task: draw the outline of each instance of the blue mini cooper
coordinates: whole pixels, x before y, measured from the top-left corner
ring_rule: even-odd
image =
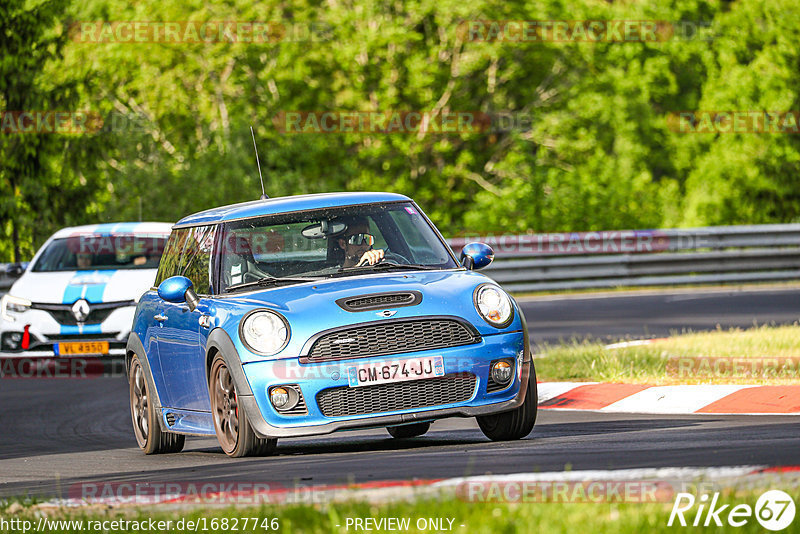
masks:
[[[476,417],[482,432],[493,441],[525,438],[534,426],[537,410],[536,380],[524,316],[516,302],[493,281],[475,271],[491,263],[494,254],[489,246],[473,242],[462,249],[459,262],[433,224],[413,201],[402,195],[383,193],[336,193],[267,199],[213,209],[186,217],[174,226],[163,253],[154,287],[140,298],[126,352],[132,422],[138,445],[148,454],[181,451],[186,435],[216,436],[227,456],[269,455],[279,438],[319,435],[347,429],[385,427],[395,439],[423,435],[435,420],[448,417]]]

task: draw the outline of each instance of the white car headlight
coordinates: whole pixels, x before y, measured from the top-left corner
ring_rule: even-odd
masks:
[[[491,325],[497,327],[505,327],[510,323],[513,317],[513,307],[509,296],[499,287],[493,284],[484,284],[476,288],[474,295],[474,302],[477,310],[482,317]]]
[[[259,354],[270,355],[277,353],[285,347],[288,342],[290,333],[288,322],[280,314],[265,310],[258,310],[247,315],[241,324],[240,331],[242,339],[249,349]]]
[[[13,316],[8,314],[9,311],[18,313],[22,313],[28,310],[32,304],[29,300],[13,296],[9,294],[4,295],[0,301],[0,315],[5,321],[13,322],[16,320]]]

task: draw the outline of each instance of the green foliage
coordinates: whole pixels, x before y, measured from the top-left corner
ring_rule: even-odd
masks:
[[[272,196],[343,190],[390,190],[414,197],[446,234],[585,230],[800,221],[800,136],[756,133],[690,134],[670,130],[667,114],[687,110],[799,110],[800,6],[793,0],[673,0],[669,2],[613,2],[546,0],[514,2],[437,0],[255,3],[243,1],[89,0],[84,2],[8,0],[1,8],[0,108],[7,109],[85,109],[105,117],[104,130],[87,136],[0,135],[0,221],[10,238],[0,242],[0,261],[10,259],[11,220],[17,226],[25,255],[55,228],[71,223],[138,219],[171,221],[204,208],[257,198],[260,192],[249,128],[255,126],[268,195]],[[468,40],[463,20],[599,20],[696,21],[710,24],[703,37],[655,42],[480,42]],[[514,127],[450,134],[284,133],[275,125],[281,111],[390,111],[513,113]],[[267,21],[284,25],[285,39],[262,43],[83,42],[65,39],[67,21]]]
[[[79,136],[47,134],[16,133],[12,127],[0,135],[0,224],[8,238],[0,241],[0,260],[20,260],[31,255],[35,243],[43,241],[55,227],[70,223],[94,219],[99,216],[103,185],[93,171],[95,154],[92,146]],[[0,8],[0,110],[11,112],[34,111],[60,111],[74,109],[80,98],[79,91],[82,83],[80,69],[62,71],[62,52],[67,39],[56,21],[66,13],[67,0],[49,0],[32,5],[24,0],[6,0]]]

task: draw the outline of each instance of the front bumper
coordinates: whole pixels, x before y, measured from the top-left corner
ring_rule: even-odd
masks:
[[[62,325],[55,321],[49,312],[34,309],[21,313],[16,313],[14,322],[0,320],[0,358],[50,358],[59,356],[55,350],[56,343],[83,341],[106,341],[110,344],[108,353],[103,355],[87,354],[83,356],[124,356],[127,339],[129,334],[135,307],[127,306],[115,309],[102,323],[81,325]],[[15,334],[19,337],[23,337],[26,326],[28,327],[29,347],[22,350],[21,346],[10,351],[5,337]]]
[[[533,364],[523,331],[483,336],[479,343],[463,346],[387,356],[302,365],[296,359],[249,363],[242,366],[252,394],[240,396],[239,401],[246,413],[254,430],[259,436],[272,438],[297,437],[325,434],[340,430],[386,426],[451,417],[471,417],[508,411],[522,404]],[[346,368],[353,365],[427,356],[443,356],[446,375],[455,374],[475,375],[475,385],[471,397],[459,402],[401,410],[334,417],[324,416],[317,402],[317,394],[329,389],[347,387]],[[271,386],[294,384],[300,386],[307,408],[307,413],[302,415],[282,415],[275,410],[268,399],[268,391]],[[487,392],[490,362],[499,359],[514,360],[514,378],[509,386],[502,390]]]

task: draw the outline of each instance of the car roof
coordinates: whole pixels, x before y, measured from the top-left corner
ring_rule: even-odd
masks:
[[[150,235],[154,234],[168,236],[171,230],[171,224],[162,222],[117,222],[115,223],[106,223],[62,228],[52,235],[51,239],[64,238],[80,234],[113,235],[128,235],[132,234],[141,235]]]
[[[345,193],[326,193],[279,197],[247,202],[214,208],[185,217],[176,223],[175,227],[181,227],[215,223],[261,216],[316,209],[382,202],[410,201],[408,197],[399,194],[379,192],[347,192]]]

